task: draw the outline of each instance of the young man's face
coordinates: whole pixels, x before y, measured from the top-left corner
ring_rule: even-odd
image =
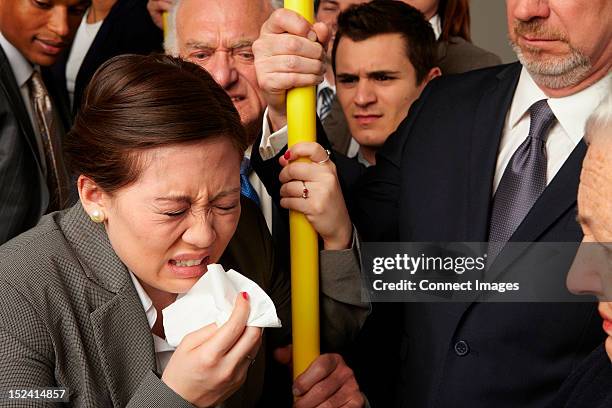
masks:
[[[69,45],[76,31],[84,13],[90,4],[90,0],[0,0],[0,30],[4,36],[12,45],[16,47],[27,60],[34,64],[45,66],[53,64],[57,59],[62,50]]]
[[[379,148],[406,116],[411,104],[418,98],[428,79],[424,80],[421,84],[417,84],[416,72],[406,53],[406,42],[400,34],[381,34],[356,43],[343,35],[338,44],[336,54],[336,79],[337,95],[348,123],[352,135],[363,148]]]

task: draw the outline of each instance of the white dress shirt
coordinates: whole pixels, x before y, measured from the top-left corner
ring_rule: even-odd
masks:
[[[548,98],[536,84],[525,68],[523,67],[511,105],[506,118],[498,155],[493,188],[494,193],[513,154],[528,136],[529,131],[530,117],[528,110],[532,104],[542,99],[548,99],[548,103],[557,120],[555,124],[550,129],[546,144],[547,166],[547,185],[552,180],[581,140],[584,134],[584,127],[587,119],[601,101],[607,94],[612,84],[612,74],[609,74],[591,86],[575,94],[561,98]]]
[[[436,41],[440,38],[441,34],[441,20],[438,14],[435,14],[429,21],[429,22],[433,29]]]
[[[157,319],[157,311],[152,301],[134,274],[130,271],[129,273],[146,315],[150,329],[152,329]],[[175,349],[167,343],[167,341],[152,333],[154,344],[156,359],[156,365],[158,373],[163,373]]]
[[[70,100],[71,107],[73,105],[75,82],[82,63],[92,44],[104,20],[101,20],[91,24],[87,23],[87,17],[91,8],[88,11],[83,17],[75,36],[66,66],[66,85]]]
[[[19,50],[12,45],[0,32],[0,45],[7,57],[12,71],[15,77],[16,82],[19,89],[25,106],[28,113],[33,130],[35,134],[39,151],[39,157],[45,157],[44,148],[33,110],[32,103],[29,93],[28,82],[31,77],[33,72],[36,68],[21,54]],[[42,166],[43,174],[46,175],[46,164],[45,160],[40,160],[40,165]]]

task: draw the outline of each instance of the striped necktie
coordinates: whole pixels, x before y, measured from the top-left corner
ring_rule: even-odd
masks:
[[[50,200],[47,212],[63,209],[68,205],[69,187],[69,178],[63,161],[60,136],[58,130],[58,125],[56,122],[50,97],[43,82],[39,72],[34,70],[28,82],[28,87],[36,123],[42,141],[47,171],[47,180],[50,196]]]
[[[330,87],[325,87],[320,90],[318,94],[318,104],[319,116],[320,120],[324,120],[329,114],[331,110],[332,104],[334,97],[334,92]]]

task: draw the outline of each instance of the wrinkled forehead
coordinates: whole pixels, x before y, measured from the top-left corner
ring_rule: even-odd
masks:
[[[258,38],[261,27],[272,11],[269,0],[181,0],[176,18],[177,30],[184,37],[198,37],[233,39],[238,38],[254,41]]]
[[[612,230],[612,144],[610,140],[602,139],[598,139],[590,144],[585,158],[583,164],[580,180],[578,199],[579,212],[583,215],[592,218],[596,218],[611,223],[606,229]]]

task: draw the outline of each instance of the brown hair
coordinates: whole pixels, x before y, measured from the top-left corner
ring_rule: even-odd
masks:
[[[470,26],[469,0],[440,0],[438,8],[438,13],[441,20],[441,32],[440,41],[448,41],[452,36],[461,37],[471,43]]]
[[[437,57],[436,53],[437,49],[433,29],[422,13],[414,7],[400,1],[374,0],[374,1],[351,6],[338,15],[338,26],[332,50],[332,68],[336,71],[336,56],[337,48],[341,38],[345,36],[354,41],[363,41],[380,34],[400,34],[405,43],[406,56],[415,69],[417,84],[421,84],[432,68],[436,66]]]
[[[238,114],[229,97],[207,72],[195,64],[166,55],[122,55],[109,60],[96,71],[84,95],[84,103],[66,140],[65,150],[71,170],[76,175],[82,174],[92,178],[106,193],[112,193],[136,181],[142,170],[141,153],[148,149],[177,144],[190,143],[215,138],[228,138],[241,156],[246,148],[246,135]]]

